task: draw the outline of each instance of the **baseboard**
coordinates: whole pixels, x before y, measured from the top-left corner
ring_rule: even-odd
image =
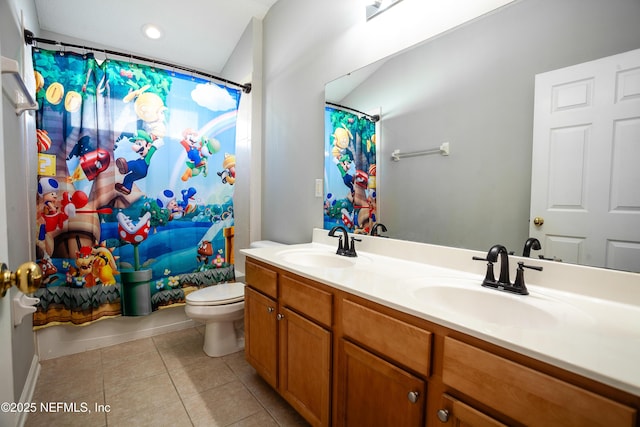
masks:
[[[21,394],[19,402],[32,402],[34,393],[41,367],[39,361],[38,355],[34,355],[32,359],[31,365]],[[17,424],[18,427],[23,427],[27,421],[28,412],[24,411],[19,413]]]
[[[40,360],[45,360],[96,349],[174,331],[193,327],[199,325],[185,315],[184,306],[176,306],[154,312],[146,316],[132,317],[123,316],[114,318],[104,319],[85,326],[62,325],[39,329],[36,333],[36,352]]]

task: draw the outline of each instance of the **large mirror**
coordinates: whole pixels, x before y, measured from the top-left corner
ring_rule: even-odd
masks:
[[[326,84],[326,101],[363,111],[381,111],[379,143],[380,161],[377,175],[379,220],[388,227],[387,235],[394,238],[484,251],[497,242],[520,255],[529,236],[534,88],[534,75],[541,73],[640,48],[640,2],[633,0],[519,0],[411,48]],[[450,155],[428,155],[392,161],[392,152],[411,152],[440,147],[445,142],[449,143]],[[531,255],[554,256],[543,249]]]

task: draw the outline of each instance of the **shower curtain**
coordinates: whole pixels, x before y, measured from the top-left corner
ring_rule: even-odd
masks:
[[[109,59],[99,61],[91,54],[52,51],[34,48],[33,54],[39,109],[37,113],[38,179],[36,231],[36,255],[45,277],[36,295],[41,300],[34,315],[34,327],[63,323],[83,324],[105,317],[122,315],[144,315],[163,307],[183,303],[186,295],[199,287],[234,279],[233,256],[235,157],[235,130],[240,91],[197,78],[150,66]],[[133,302],[127,311],[124,302]]]
[[[324,228],[329,229],[337,225],[343,226],[349,231],[362,234],[368,234],[376,221],[376,128],[374,122],[344,110],[325,106],[325,153],[324,176],[325,185],[324,216]]]

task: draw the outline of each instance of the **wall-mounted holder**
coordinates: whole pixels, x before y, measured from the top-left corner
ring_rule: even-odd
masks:
[[[35,305],[39,303],[41,299],[37,298],[30,297],[19,291],[13,298],[13,322],[14,326],[18,326],[21,324],[24,317],[33,313],[37,311]]]
[[[16,111],[16,115],[20,115],[25,111],[38,109],[38,105],[29,92],[19,72],[17,61],[1,56],[1,68],[3,92],[7,95]]]
[[[386,1],[378,0],[367,0],[365,3],[365,12],[367,21],[378,15],[392,6],[400,2],[402,0],[384,0]]]
[[[441,147],[424,150],[402,153],[398,148],[392,152],[391,159],[397,162],[402,158],[409,157],[413,157],[427,155],[436,154],[440,154],[444,156],[449,156],[450,152],[449,142],[445,142],[439,146]]]

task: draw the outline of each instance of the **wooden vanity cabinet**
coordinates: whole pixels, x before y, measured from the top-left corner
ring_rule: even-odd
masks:
[[[639,427],[640,396],[633,395],[437,324],[410,315],[248,258],[246,272],[245,325],[245,353],[248,361],[307,421],[316,426],[491,427],[508,426],[617,427]]]
[[[330,426],[332,334],[330,329],[332,321],[332,294],[318,288],[296,276],[270,269],[265,266],[247,260],[245,298],[245,357],[261,376],[285,398],[312,426]]]

